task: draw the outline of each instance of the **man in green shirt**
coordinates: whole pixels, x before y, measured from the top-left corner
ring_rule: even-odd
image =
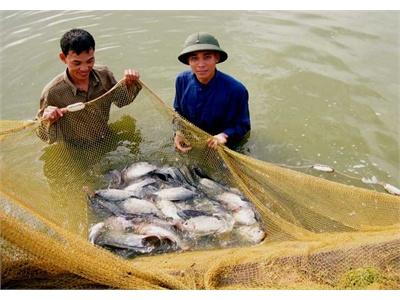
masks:
[[[105,66],[95,66],[95,41],[90,33],[82,29],[72,29],[64,34],[60,41],[61,51],[59,57],[67,66],[66,70],[57,76],[44,87],[40,100],[40,108],[36,116],[41,122],[37,132],[38,136],[44,141],[50,144],[59,141],[65,141],[74,144],[84,144],[94,142],[105,137],[109,130],[108,124],[111,102],[120,107],[130,104],[142,88],[139,82],[139,73],[132,69],[125,70],[123,87],[125,91],[122,96],[88,103],[88,102],[101,96],[114,87],[117,83],[111,71]],[[85,109],[72,113],[68,112],[67,105],[82,103]]]

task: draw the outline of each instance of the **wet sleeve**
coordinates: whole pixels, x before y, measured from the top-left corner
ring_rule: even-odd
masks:
[[[116,106],[121,107],[125,106],[133,102],[136,97],[139,93],[142,88],[142,85],[138,82],[136,82],[130,86],[129,87],[124,84],[126,83],[121,83],[121,85],[119,88],[123,90],[122,96],[119,97],[113,102]]]
[[[141,84],[138,82],[136,82],[130,86],[126,86],[124,82],[121,82],[119,86],[115,88],[119,89],[115,92],[116,98],[113,102],[117,107],[122,107],[127,105],[133,102],[136,97],[139,93],[142,88]],[[107,80],[106,89],[109,90],[113,88],[117,83],[117,82],[112,72],[105,66],[103,66],[105,73],[106,71]]]
[[[36,131],[37,136],[46,143],[51,144],[55,142],[60,138],[61,138],[61,132],[59,124],[56,122],[50,125],[51,124],[47,121],[42,121],[41,118],[45,109],[48,106],[47,95],[43,93],[40,99],[40,107],[37,114],[35,119],[39,122],[39,125]]]

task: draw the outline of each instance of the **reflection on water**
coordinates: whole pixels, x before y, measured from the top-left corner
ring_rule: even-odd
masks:
[[[175,59],[187,35],[196,31],[208,31],[215,34],[230,58],[218,67],[242,81],[250,91],[250,108],[252,120],[252,133],[244,148],[248,154],[259,159],[283,165],[298,167],[319,163],[330,165],[341,173],[319,174],[307,169],[299,169],[325,178],[369,188],[382,189],[364,184],[358,179],[375,176],[380,180],[398,186],[400,182],[399,104],[398,106],[400,73],[399,36],[399,12],[392,11],[160,11],[1,11],[0,51],[2,84],[1,119],[28,119],[34,116],[39,105],[39,95],[45,84],[65,68],[57,57],[59,51],[58,40],[64,32],[73,27],[83,27],[92,32],[96,40],[96,62],[108,65],[117,79],[121,78],[125,67],[133,67],[140,70],[142,77],[169,106],[173,103],[175,75],[186,68]],[[165,138],[154,129],[154,139]],[[141,114],[146,117],[146,108],[141,106]]]

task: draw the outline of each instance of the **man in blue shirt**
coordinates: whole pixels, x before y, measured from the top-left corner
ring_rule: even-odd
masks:
[[[207,33],[201,32],[190,35],[185,41],[183,50],[178,57],[179,61],[190,66],[192,71],[185,71],[179,74],[176,79],[176,93],[174,103],[175,110],[182,116],[193,124],[214,136],[207,142],[209,147],[216,149],[219,144],[224,145],[231,146],[243,139],[250,131],[250,119],[248,103],[248,92],[244,85],[232,77],[216,69],[216,64],[220,63],[226,60],[228,56],[226,52],[220,48],[219,44],[216,38]],[[176,149],[182,152],[189,152],[192,146],[185,144],[183,136],[178,130],[175,135],[174,142]]]

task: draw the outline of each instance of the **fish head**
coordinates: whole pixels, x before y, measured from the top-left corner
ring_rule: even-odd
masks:
[[[97,223],[92,226],[91,227],[89,230],[89,241],[93,244],[95,244],[97,239],[103,231],[105,226],[104,222],[99,222],[101,223]]]
[[[146,247],[150,247],[159,248],[161,245],[161,240],[159,236],[153,235],[148,235],[143,238],[143,245]]]

